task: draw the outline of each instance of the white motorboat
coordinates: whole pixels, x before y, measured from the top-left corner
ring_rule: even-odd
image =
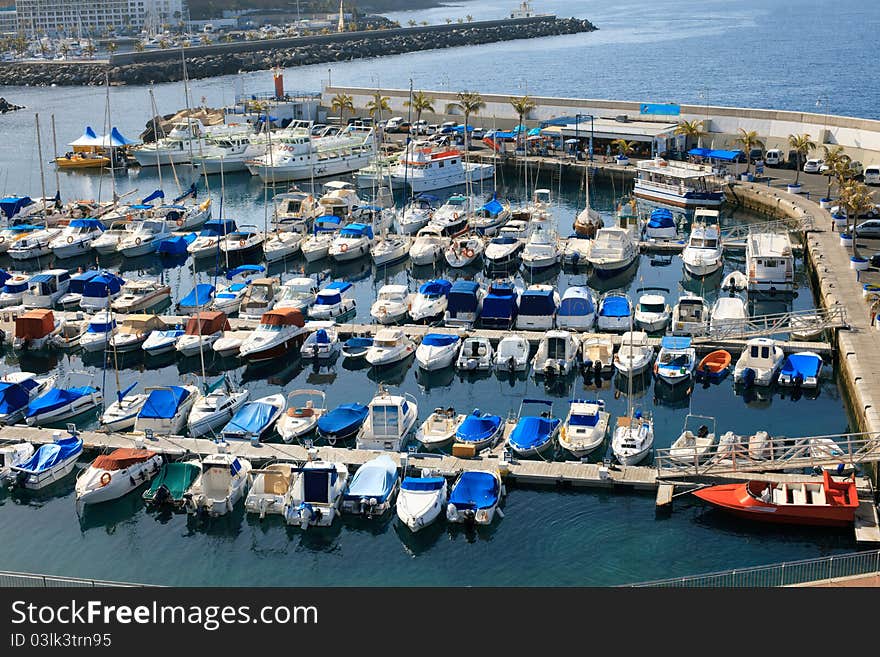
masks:
[[[605,409],[605,403],[601,400],[587,400],[575,399],[570,402],[569,411],[562,425],[558,438],[559,445],[578,459],[584,458],[594,451],[604,442],[608,429],[610,415]]]
[[[165,303],[171,296],[171,287],[154,280],[133,280],[125,283],[121,289],[119,296],[111,302],[111,309],[118,313],[129,313],[142,312]]]
[[[318,460],[306,462],[292,484],[289,495],[282,512],[287,524],[300,526],[304,530],[311,526],[330,526],[339,513],[340,506],[348,483],[349,474],[347,466],[342,463],[325,462]]]
[[[493,177],[495,169],[491,164],[465,162],[465,154],[456,149],[434,150],[429,143],[426,147],[424,141],[419,142],[411,142],[390,173],[391,182],[394,187],[409,186],[413,193],[417,193],[475,183]]]
[[[28,489],[36,490],[41,489],[61,480],[72,472],[83,450],[83,440],[76,436],[61,437],[60,432],[54,432],[54,442],[41,445],[33,453],[29,459],[11,467],[15,483]]]
[[[146,402],[148,395],[141,393],[132,393],[133,389],[137,386],[137,381],[125,389],[117,391],[115,401],[106,407],[100,418],[101,428],[109,432],[115,432],[129,430],[134,426],[138,414]]]
[[[626,331],[631,327],[633,311],[632,303],[628,295],[621,291],[611,291],[604,294],[600,299],[598,305],[597,326],[599,331],[608,332]]]
[[[779,372],[785,357],[783,350],[776,341],[770,338],[752,338],[746,342],[745,346],[735,365],[734,372],[734,382],[746,385],[769,386],[776,377]]]
[[[301,252],[304,258],[308,262],[315,262],[328,256],[330,247],[337,237],[341,224],[341,219],[336,216],[323,216],[315,218],[314,223],[313,233],[309,235],[301,242],[300,247]]]
[[[240,337],[224,335],[225,336],[217,340],[212,346],[212,350],[219,356],[223,358],[237,355],[243,342],[243,338]]]
[[[699,207],[695,212],[690,237],[688,243],[682,253],[682,260],[685,270],[693,276],[700,277],[707,276],[719,270],[723,265],[723,249],[718,221],[719,212],[715,210],[708,210]]]
[[[381,387],[369,404],[367,417],[357,433],[356,442],[356,449],[379,450],[398,452],[404,447],[410,434],[413,430],[418,416],[418,407],[416,399],[411,394],[395,395]]]
[[[82,313],[77,313],[78,318],[68,318],[60,322],[58,329],[50,338],[49,343],[54,347],[61,350],[75,350],[79,348],[81,338],[85,333],[88,326],[88,320],[82,318]]]
[[[456,414],[455,409],[451,407],[446,409],[436,408],[420,426],[416,432],[415,439],[427,449],[436,449],[448,446],[454,441],[456,431],[465,418],[465,414]]]
[[[319,288],[316,282],[313,278],[305,277],[294,277],[282,283],[280,293],[275,304],[275,308],[294,308],[300,310],[304,315],[315,302],[317,293]]]
[[[471,234],[453,238],[449,245],[444,249],[444,256],[447,263],[450,267],[457,268],[465,267],[471,264],[481,257],[485,247],[483,239],[476,235]]]
[[[582,235],[572,234],[565,239],[562,249],[562,262],[573,267],[585,266],[589,265],[589,259],[592,252],[593,239]]]
[[[553,328],[560,303],[560,297],[554,285],[536,284],[528,287],[519,297],[518,310],[516,318],[515,327],[520,330],[548,330]]]
[[[23,274],[11,274],[0,289],[0,307],[20,305],[25,294],[28,290],[28,286],[31,276]]]
[[[338,262],[344,262],[354,260],[368,254],[374,239],[373,229],[370,225],[359,223],[350,223],[341,230],[330,245],[328,252],[329,257]]]
[[[512,220],[506,225],[501,227],[497,234],[487,244],[483,255],[485,263],[488,268],[505,268],[519,261],[525,244],[527,230],[527,223],[521,220]]]
[[[241,343],[239,347],[239,357],[251,361],[263,361],[283,357],[295,346],[300,346],[305,330],[305,322],[300,312],[292,307],[283,309],[275,309],[265,312],[260,319],[260,323]]]
[[[194,356],[201,352],[205,354],[209,352],[214,342],[223,336],[224,332],[231,329],[230,325],[225,313],[216,311],[203,311],[189,318],[184,333],[177,341],[175,347],[176,351],[184,357]]]
[[[77,478],[75,489],[76,505],[80,506],[110,501],[122,497],[153,478],[161,470],[162,460],[161,455],[145,449],[119,448],[108,454],[98,456]]]
[[[102,222],[93,218],[82,218],[72,220],[50,243],[50,247],[57,258],[69,258],[89,252],[93,241],[104,232],[105,228]]]
[[[427,333],[415,351],[415,359],[419,367],[427,371],[435,371],[451,366],[456,359],[461,344],[459,336],[439,333]]]
[[[117,326],[116,332],[108,339],[108,349],[121,353],[141,349],[151,332],[165,328],[161,319],[157,315],[133,314],[125,317]]]
[[[748,309],[747,302],[741,297],[732,294],[728,296],[719,296],[713,305],[710,315],[709,334],[719,337],[726,333],[739,333],[744,329],[748,318]]]
[[[61,232],[61,228],[45,228],[27,234],[15,240],[7,250],[7,254],[12,258],[16,260],[28,260],[48,255],[52,253],[52,242]]]
[[[532,362],[534,373],[546,376],[565,376],[577,369],[577,359],[580,342],[575,334],[566,330],[556,330],[546,331],[539,342],[537,350]]]
[[[392,324],[404,319],[409,311],[412,297],[406,285],[398,285],[384,285],[379,289],[376,300],[371,307],[370,315],[381,324]]]
[[[397,222],[398,231],[402,234],[407,235],[414,234],[418,232],[426,226],[435,213],[439,198],[426,194],[422,194],[410,200],[405,206],[401,212]]]
[[[387,266],[404,260],[408,257],[410,246],[409,238],[397,235],[386,235],[373,243],[370,248],[370,251],[373,262],[377,267]]]
[[[589,287],[583,286],[573,286],[566,289],[562,297],[556,316],[556,324],[557,328],[585,331],[591,331],[595,324],[597,313],[596,302],[593,294]]]
[[[263,244],[264,257],[267,263],[277,262],[294,255],[299,251],[302,242],[304,238],[301,233],[277,230],[268,236]]]
[[[281,230],[286,232],[301,233],[308,230],[317,212],[323,213],[323,209],[312,194],[294,189],[286,193],[277,194],[271,199],[274,206],[274,217],[275,223]]]
[[[141,345],[141,349],[149,356],[155,356],[175,351],[178,340],[184,335],[184,328],[172,328],[174,329],[153,330]]]
[[[456,369],[467,371],[487,371],[491,370],[494,360],[494,349],[489,339],[484,337],[476,336],[465,338],[462,342],[456,361]]]
[[[135,225],[128,233],[119,240],[116,251],[126,258],[132,258],[156,252],[161,241],[171,238],[172,234],[165,220],[145,220]]]
[[[25,414],[25,421],[30,426],[41,426],[58,423],[96,409],[101,405],[103,398],[100,389],[89,385],[77,387],[50,387],[43,393],[29,402]]]
[[[241,255],[254,250],[262,248],[266,236],[255,227],[257,226],[249,224],[250,225],[242,225],[236,230],[228,234],[219,243],[219,247],[220,251],[230,256],[234,256]]]
[[[218,288],[210,305],[211,310],[222,312],[228,315],[238,312],[247,295],[250,285],[250,280],[242,282],[232,282],[225,286]]]
[[[454,237],[467,231],[470,217],[479,203],[473,196],[467,196],[460,194],[454,194],[437,210],[427,226],[436,226],[444,237]]]
[[[444,236],[440,227],[429,224],[418,231],[409,249],[409,256],[415,266],[432,265],[439,260],[447,246],[450,242],[450,238]]]
[[[470,220],[471,226],[479,235],[492,237],[499,231],[509,219],[511,215],[511,207],[510,202],[506,199],[498,199],[497,192],[492,194],[492,198],[475,210]]]
[[[49,269],[36,274],[29,279],[27,290],[22,297],[22,305],[26,308],[52,308],[61,297],[67,292],[70,282],[70,273],[65,269]]]
[[[555,266],[560,262],[562,254],[557,234],[548,227],[542,227],[532,231],[520,255],[523,267],[530,270],[546,269]]]
[[[685,463],[696,464],[707,459],[715,445],[717,438],[715,430],[715,419],[710,417],[688,414],[685,420],[683,430],[679,437],[673,442],[669,450],[669,458]],[[693,428],[697,421],[701,425],[697,428]]]
[[[308,322],[305,327],[306,331],[311,331],[301,345],[300,352],[303,359],[327,360],[334,357],[339,353],[341,346],[333,321],[326,321]]]
[[[54,385],[56,377],[52,376],[37,379],[35,373],[27,372],[10,372],[0,377],[0,424],[7,425],[15,424],[25,415],[29,403],[41,395]]]
[[[246,319],[261,319],[264,314],[274,308],[280,292],[280,283],[277,277],[252,279],[239,306],[239,318]]]
[[[653,294],[649,293],[640,295],[634,314],[634,322],[637,327],[647,332],[654,333],[664,330],[671,320],[671,309],[664,296],[660,294]]]
[[[280,462],[269,464],[258,470],[252,468],[251,473],[253,480],[245,501],[245,508],[247,512],[259,514],[261,520],[268,514],[283,514],[284,506],[287,501],[294,483],[299,476],[301,470],[293,463]]]
[[[238,501],[243,498],[248,487],[252,465],[247,459],[227,453],[219,453],[206,456],[202,461],[202,473],[198,480],[185,497],[185,508],[188,514],[205,513],[212,517],[221,516],[231,512]]]
[[[303,437],[314,431],[321,416],[326,413],[326,396],[323,391],[311,389],[298,389],[289,393],[287,397],[287,409],[286,414],[281,416],[278,421],[276,427],[277,432],[285,443],[290,443]],[[305,398],[305,404],[294,403],[294,399]]]
[[[611,337],[605,336],[593,336],[589,337],[584,337],[581,344],[581,355],[583,367],[596,373],[598,369],[598,374],[610,374],[613,370],[613,361],[614,345]]]
[[[196,401],[189,413],[187,420],[187,429],[190,436],[194,438],[210,434],[212,438],[219,434],[219,430],[227,424],[235,414],[249,399],[250,392],[246,389],[235,391],[224,385],[223,389],[211,390]],[[225,383],[225,379],[221,380]]]
[[[748,292],[788,293],[794,291],[795,279],[795,260],[790,236],[787,231],[773,232],[761,232],[756,228],[748,234],[746,245],[746,270],[748,274]]]
[[[248,401],[239,408],[222,428],[220,432],[223,441],[236,440],[248,440],[252,442],[259,441],[272,429],[285,410],[286,406],[286,397],[282,394],[273,394],[252,401]]]
[[[40,350],[50,345],[63,329],[65,322],[56,318],[52,310],[46,309],[32,309],[14,318],[14,336],[12,340],[12,347],[17,350]]]
[[[691,336],[703,336],[707,334],[709,327],[710,309],[704,298],[687,292],[679,298],[672,311],[670,331],[672,335]]]
[[[14,467],[18,466],[30,460],[34,453],[34,445],[28,442],[20,442],[0,446],[0,485],[5,485],[15,477]]]
[[[138,432],[152,431],[154,435],[181,435],[183,429],[186,425],[189,414],[194,404],[201,396],[197,388],[193,385],[173,386],[146,387],[147,400],[139,412],[134,424],[134,430]]]
[[[517,372],[528,370],[529,365],[530,345],[527,339],[518,335],[507,335],[499,341],[497,349],[494,355],[494,367],[496,371]]]
[[[601,277],[610,277],[627,269],[636,261],[639,255],[639,246],[638,237],[631,228],[613,227],[603,227],[598,230],[590,252],[589,261],[597,275]]]
[[[351,282],[335,281],[330,283],[317,293],[315,303],[310,307],[308,312],[310,317],[317,320],[333,320],[354,311],[356,307],[356,299],[350,295],[353,287]]]
[[[368,364],[375,367],[391,365],[405,359],[415,352],[416,347],[412,340],[399,328],[382,328],[376,334],[372,344],[367,351],[365,359]]]
[[[819,385],[824,364],[821,356],[814,352],[802,351],[788,355],[782,364],[778,380],[779,386],[788,386],[799,388],[816,389]]]
[[[641,462],[652,452],[654,437],[653,421],[651,417],[638,412],[631,412],[628,416],[618,417],[617,424],[612,439],[612,451],[618,462],[625,466],[636,465]],[[627,395],[629,400],[632,395]]]
[[[195,259],[207,257],[217,257],[220,247],[220,243],[225,240],[226,236],[238,229],[233,220],[221,219],[207,221],[197,236],[187,247],[187,252]]]
[[[241,133],[245,132],[239,127],[218,126],[208,127],[204,126],[198,118],[187,117],[173,123],[168,133],[153,142],[134,146],[131,151],[140,166],[152,166],[190,163],[192,155],[199,153],[210,146],[209,137],[228,136],[236,132]]]
[[[444,279],[435,279],[423,283],[413,297],[408,310],[409,316],[414,322],[427,321],[443,317],[448,305],[448,297],[452,284]]]
[[[692,377],[697,362],[696,351],[691,345],[691,339],[687,337],[680,337],[664,336],[661,340],[661,347],[654,366],[654,373],[656,377],[672,385],[688,380]]]
[[[647,333],[638,331],[628,331],[621,336],[621,345],[614,357],[614,366],[619,373],[624,376],[635,376],[641,374],[650,367],[654,357],[654,348],[649,344]]]
[[[405,477],[401,483],[396,502],[396,513],[401,522],[409,528],[414,533],[431,524],[444,513],[448,499],[446,479],[442,476],[432,476],[430,471],[423,471],[421,477]]]
[[[495,471],[463,471],[453,485],[446,511],[446,517],[449,522],[485,525],[491,524],[496,514],[503,518],[499,505],[505,493],[505,489],[499,473]]]
[[[118,244],[123,238],[128,236],[135,226],[133,221],[125,219],[111,222],[109,227],[93,239],[90,244],[91,248],[100,255],[108,256],[117,252]]]

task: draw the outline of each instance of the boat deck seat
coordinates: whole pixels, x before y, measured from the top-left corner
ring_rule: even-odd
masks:
[[[312,417],[314,414],[314,410],[311,408],[299,408],[295,409],[290,409],[292,412],[288,414],[292,417],[301,417],[303,418],[308,417]]]
[[[802,486],[792,488],[793,503],[799,505],[803,505],[807,504],[806,492]]]
[[[772,500],[774,504],[785,504],[787,503],[784,489],[778,488],[774,488]]]
[[[821,487],[809,490],[810,496],[810,503],[814,505],[827,505],[827,500],[824,491]]]
[[[263,475],[264,479],[264,494],[284,495],[288,491],[289,485],[289,481],[286,475],[279,473],[267,473]]]

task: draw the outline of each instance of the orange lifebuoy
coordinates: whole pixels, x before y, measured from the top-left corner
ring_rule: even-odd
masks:
[[[340,248],[341,253],[342,252],[346,252],[348,249],[348,245],[346,244],[342,244]]]
[[[454,212],[453,214],[453,218],[457,220],[459,217],[460,216],[458,212]]]
[[[131,214],[127,214],[125,218],[126,221],[132,221],[133,219],[133,215]]]
[[[140,245],[142,241],[140,237],[136,237],[135,241],[136,245]]]
[[[102,487],[107,486],[110,482],[112,478],[112,476],[109,472],[105,472],[101,475],[100,482],[100,483]]]
[[[464,253],[467,258],[471,258],[474,257],[474,253],[473,249],[468,248],[464,250]]]
[[[182,218],[178,219],[176,221],[177,226],[182,226],[184,222]]]
[[[245,246],[246,242],[247,241],[243,239],[239,241],[239,245],[241,246]]]

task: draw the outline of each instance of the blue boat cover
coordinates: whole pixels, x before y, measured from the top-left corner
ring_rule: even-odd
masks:
[[[31,473],[40,473],[48,471],[59,464],[82,451],[83,442],[80,438],[68,437],[57,440],[53,443],[40,446],[29,460],[18,466],[21,470]]]
[[[353,285],[349,282],[341,281],[334,281],[327,285],[323,290],[337,290],[340,292],[344,292],[350,289]]]
[[[648,223],[648,228],[664,228],[675,227],[675,224],[672,212],[668,209],[664,208],[656,208],[651,212],[650,219]]]
[[[265,271],[265,267],[261,265],[246,264],[233,268],[226,273],[226,278],[230,280],[239,275],[247,272],[260,273]]]
[[[372,227],[366,224],[356,223],[352,223],[344,227],[341,232],[341,235],[358,237],[362,236],[366,236],[372,239],[373,237],[373,232]]]
[[[518,310],[520,315],[543,316],[551,316],[556,313],[557,309],[554,296],[555,290],[525,290],[521,296]]]
[[[397,466],[387,453],[363,464],[358,468],[348,486],[345,496],[346,500],[357,500],[364,497],[374,498],[380,503],[384,502],[393,491],[398,478],[397,471]]]
[[[330,340],[326,330],[322,328],[317,330],[314,335],[314,342],[318,344],[330,344]]]
[[[546,443],[561,421],[556,418],[545,418],[541,417],[527,416],[520,419],[512,431],[509,437],[509,442],[512,446],[522,449],[536,448]]]
[[[150,201],[161,198],[164,199],[165,196],[163,191],[160,189],[158,189],[149,195],[140,200],[140,204],[144,205],[148,204]]]
[[[493,198],[479,209],[479,211],[485,211],[489,215],[494,217],[500,214],[505,209],[501,202],[497,200],[497,197],[493,194]]]
[[[25,281],[25,282],[13,284],[8,283],[2,287],[2,291],[12,293],[22,292],[27,290],[29,281]]]
[[[572,414],[569,418],[568,423],[572,426],[581,426],[588,427],[597,426],[599,419],[599,413],[586,415],[582,414]]]
[[[84,386],[67,389],[59,388],[54,388],[41,395],[28,404],[27,417],[33,417],[37,415],[55,410],[69,404],[77,399],[96,392],[96,388],[89,386]]]
[[[576,316],[578,317],[587,316],[594,313],[595,309],[592,298],[588,288],[582,287],[569,287],[563,295],[558,314],[561,316]]]
[[[197,237],[195,233],[188,233],[188,234],[165,239],[160,242],[157,250],[159,254],[170,255],[181,255],[187,252],[187,248]]]
[[[331,232],[337,230],[342,221],[340,217],[333,215],[325,215],[315,219],[313,232],[316,234],[320,232]]]
[[[13,276],[6,271],[1,269],[0,270],[0,285],[2,285],[8,280]]]
[[[185,297],[179,303],[179,307],[193,307],[202,306],[211,301],[215,291],[215,286],[208,284],[197,284],[195,288]]]
[[[222,433],[239,433],[257,436],[261,435],[278,411],[277,407],[266,402],[255,401],[247,403],[239,409],[223,429]]]
[[[23,408],[27,405],[30,397],[30,391],[38,386],[37,382],[32,379],[26,379],[22,383],[6,382],[0,382],[0,414],[7,415]]]
[[[22,209],[32,204],[33,202],[31,198],[26,196],[20,197],[11,196],[0,199],[0,209],[7,218],[11,218],[17,214]]]
[[[453,283],[443,279],[435,279],[426,282],[419,287],[418,292],[426,296],[444,296],[448,295]]]
[[[500,488],[498,481],[492,473],[480,471],[466,471],[461,474],[450,495],[449,502],[459,509],[482,509],[494,507],[499,501]]]
[[[119,292],[125,280],[114,274],[109,272],[102,272],[84,284],[84,288],[82,293],[84,297],[95,298],[105,298],[110,295]]]
[[[186,400],[190,394],[190,390],[179,386],[171,386],[167,388],[155,389],[150,392],[145,403],[138,416],[139,418],[156,419],[169,419],[173,417],[184,400]]]
[[[496,433],[501,423],[500,416],[488,414],[483,414],[478,410],[474,410],[471,414],[466,417],[459,426],[455,433],[456,440],[463,442],[481,442],[488,439]]]
[[[70,282],[68,288],[69,293],[81,294],[84,292],[86,283],[98,276],[101,272],[95,269],[91,269],[75,275],[70,278]]]
[[[661,348],[680,350],[681,349],[686,349],[690,347],[692,341],[690,337],[676,336],[665,336],[661,338]]]
[[[421,344],[429,346],[435,346],[442,347],[451,345],[456,343],[459,341],[459,337],[455,335],[430,333],[425,335]]]
[[[372,346],[373,342],[373,337],[351,337],[344,343],[347,348],[364,348]]]
[[[484,324],[498,323],[508,326],[517,315],[518,310],[515,290],[510,286],[506,284],[493,284],[488,294],[484,297],[481,318]]]
[[[362,404],[356,403],[341,405],[320,417],[317,423],[318,429],[321,433],[331,435],[347,435],[360,427],[365,420],[368,414],[368,407]]]
[[[423,478],[405,477],[401,484],[401,489],[413,491],[430,491],[442,489],[446,484],[445,478],[441,477],[427,477]]]
[[[77,219],[73,219],[69,224],[70,227],[75,227],[91,229],[98,229],[102,231],[106,230],[106,228],[102,222],[94,218],[81,218]]]
[[[812,354],[799,353],[788,355],[783,364],[781,372],[794,378],[800,375],[807,377],[814,377],[818,375],[822,366],[822,359],[818,355]]]
[[[111,331],[116,325],[116,321],[112,320],[111,322],[105,323],[100,323],[90,322],[87,329],[87,333],[107,333]]]
[[[452,285],[448,297],[448,310],[451,315],[461,312],[475,312],[478,304],[477,293],[479,289],[479,284],[473,281],[461,280],[457,280]]]
[[[628,317],[630,314],[630,303],[627,297],[612,296],[606,297],[601,305],[600,314],[606,317]]]
[[[212,219],[205,223],[202,230],[198,235],[205,237],[211,237],[221,235],[226,235],[236,230],[237,228],[235,221],[228,219]]]

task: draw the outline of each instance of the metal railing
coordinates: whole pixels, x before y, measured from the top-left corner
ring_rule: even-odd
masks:
[[[739,569],[624,585],[630,587],[648,587],[665,588],[682,587],[691,588],[714,587],[781,587],[836,580],[880,573],[880,550],[867,551]]]
[[[859,463],[880,462],[880,433],[859,433],[792,438],[786,437],[771,437],[758,434],[751,436],[739,436],[729,432],[720,437],[709,449],[697,447],[659,448],[655,450],[654,462],[658,472],[658,478],[683,477],[700,477],[741,473],[754,473],[805,468],[829,468],[832,473],[852,469]]]
[[[697,338],[693,342],[725,338],[737,338],[741,339],[782,334],[816,335],[827,329],[844,328],[848,327],[846,308],[842,306],[753,316],[742,319],[719,320],[707,330],[707,337]]]
[[[758,233],[800,232],[813,230],[815,221],[812,215],[807,214],[800,217],[790,217],[762,222],[747,223],[722,229],[722,242],[743,240],[751,234]]]
[[[58,576],[0,571],[0,588],[68,588],[72,587],[81,588],[126,587],[151,587],[156,585],[133,583],[128,583],[91,579],[87,579]]]

